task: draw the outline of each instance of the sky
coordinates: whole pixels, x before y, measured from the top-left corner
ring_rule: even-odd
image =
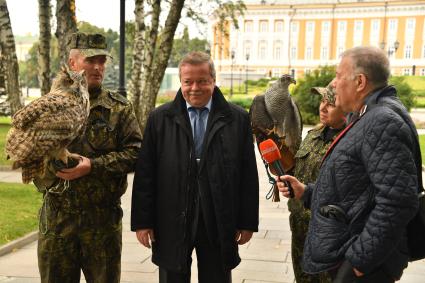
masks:
[[[76,0],[76,15],[78,21],[85,21],[102,28],[108,29],[110,28],[115,31],[119,31],[120,7],[120,0]],[[6,0],[12,25],[12,30],[15,36],[18,35],[28,35],[26,34],[39,35],[38,7],[38,0]],[[134,0],[126,0],[126,20],[134,20]],[[191,36],[197,36],[199,33],[196,27],[191,23],[185,23],[194,28],[190,28],[192,32]],[[52,10],[52,17],[55,13],[55,7]],[[51,0],[52,5],[56,3],[56,0]],[[178,29],[181,30],[182,26]]]

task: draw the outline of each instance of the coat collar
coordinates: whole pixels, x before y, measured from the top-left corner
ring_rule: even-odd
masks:
[[[364,104],[367,105],[377,104],[379,99],[383,97],[387,97],[391,96],[395,97],[396,95],[396,90],[394,86],[392,85],[390,85],[379,89],[372,92],[372,94],[366,97],[365,102]]]

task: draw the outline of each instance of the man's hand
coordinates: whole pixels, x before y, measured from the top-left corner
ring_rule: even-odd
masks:
[[[56,176],[62,179],[67,180],[74,180],[89,174],[91,171],[91,161],[87,157],[81,156],[80,155],[80,159],[78,165],[72,168],[66,168],[56,172]]]
[[[358,277],[360,277],[364,275],[365,274],[361,272],[355,268],[353,268],[354,274]]]
[[[151,243],[155,241],[153,229],[141,229],[136,231],[136,235],[139,242],[143,245],[148,248],[151,248]]]
[[[283,180],[284,180],[290,183],[294,191],[294,198],[299,199],[303,196],[305,189],[305,185],[302,183],[296,178],[292,176],[288,175],[283,175],[285,176],[277,177],[276,182],[277,180],[277,187],[284,197],[289,198],[290,194],[288,188]]]
[[[248,242],[251,238],[253,234],[253,232],[252,231],[244,230],[237,230],[235,237],[235,242],[236,240],[239,245],[242,245]]]

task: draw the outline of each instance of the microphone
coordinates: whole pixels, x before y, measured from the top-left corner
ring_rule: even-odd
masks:
[[[273,168],[275,172],[277,172],[278,176],[282,176],[285,175],[281,162],[281,154],[275,142],[271,139],[267,139],[259,144],[259,149],[263,159]],[[289,194],[290,194],[290,198],[294,198],[294,192],[292,187],[290,183],[286,181],[283,181],[288,188]]]

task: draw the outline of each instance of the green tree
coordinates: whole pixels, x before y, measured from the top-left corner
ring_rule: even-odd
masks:
[[[321,99],[318,95],[311,95],[311,87],[324,87],[328,85],[332,80],[335,76],[335,66],[325,66],[317,69],[313,71],[309,74],[306,74],[305,77],[297,81],[297,83],[292,93],[300,109],[303,121],[303,124],[314,124],[318,123],[319,119],[319,107]]]
[[[401,101],[407,109],[409,111],[415,104],[414,95],[412,89],[409,84],[405,81],[405,77],[401,76],[395,76],[390,78],[390,84],[394,85],[394,86],[397,90],[398,97],[399,97]]]
[[[178,39],[174,39],[173,48],[168,65],[168,67],[177,67],[183,56],[189,52],[194,51],[206,51],[207,40],[199,39],[200,38],[189,39],[189,34],[187,26],[184,30],[182,38]]]

